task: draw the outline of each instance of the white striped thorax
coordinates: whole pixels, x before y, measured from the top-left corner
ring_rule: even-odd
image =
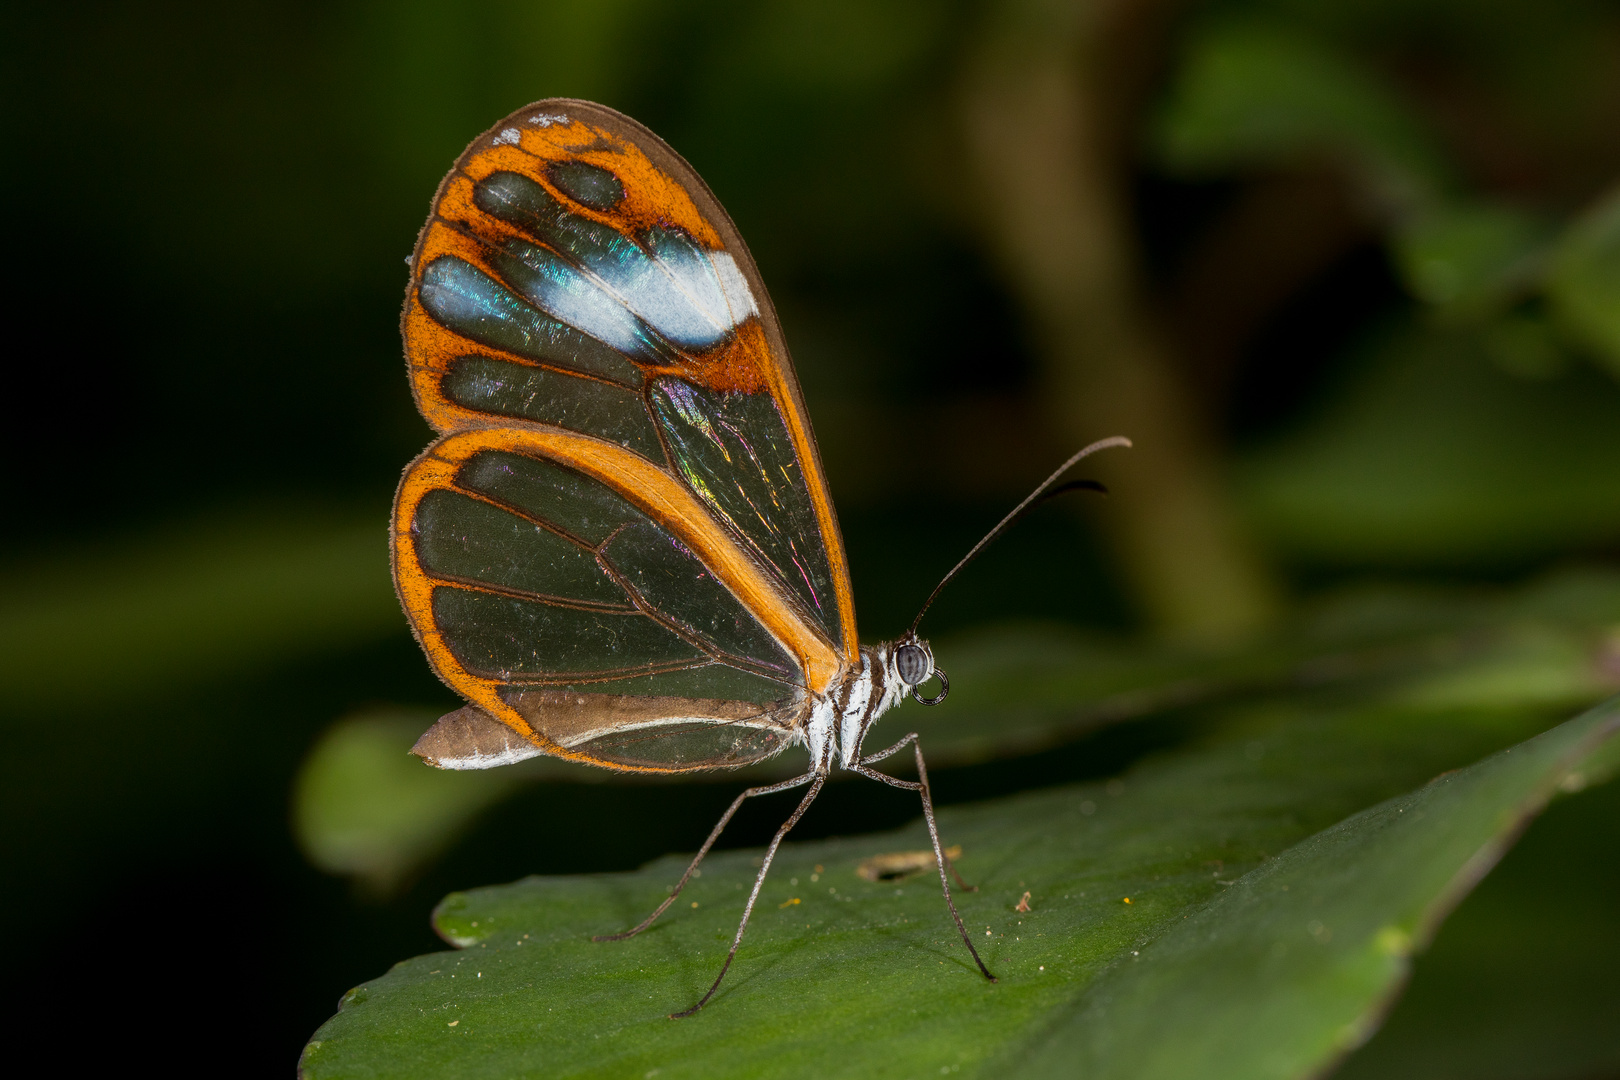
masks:
[[[908,693],[927,703],[937,704],[945,695],[926,700],[917,695],[917,688],[939,674],[927,643],[912,636],[896,641],[860,647],[860,665],[852,665],[838,682],[812,706],[804,733],[813,769],[822,773],[830,771],[834,751],[841,766],[848,769],[859,762],[866,733],[877,720],[900,703]]]

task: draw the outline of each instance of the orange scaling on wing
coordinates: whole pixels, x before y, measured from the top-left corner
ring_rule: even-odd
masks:
[[[484,242],[497,246],[502,239],[522,239],[533,243],[536,238],[526,233],[518,226],[495,216],[478,207],[475,200],[475,188],[477,182],[496,172],[517,172],[542,185],[555,197],[575,211],[586,209],[574,204],[544,177],[535,173],[533,158],[512,147],[503,146],[479,155],[473,159],[486,165],[476,173],[456,172],[448,176],[434,205],[435,217],[429,220],[428,229],[443,228],[443,222],[452,222],[471,228]]]
[[[431,605],[432,584],[416,560],[410,525],[416,506],[429,489],[452,487],[459,467],[479,450],[500,450],[541,458],[570,468],[604,484],[680,539],[800,664],[809,691],[822,694],[837,680],[847,662],[818,631],[801,619],[770,580],[685,487],[669,473],[624,448],[598,439],[534,425],[458,432],[441,439],[406,472],[396,504],[394,526],[395,567],[401,598],[419,637],[442,678],[472,701],[550,751],[553,747],[499,697],[500,684],[463,671],[434,629]]]
[[[767,373],[774,366],[760,321],[757,316],[751,316],[733,330],[722,343],[706,353],[696,354],[681,352],[682,360],[679,364],[645,367],[648,376],[670,375],[714,391],[728,393],[758,394],[771,388]],[[777,397],[778,409],[782,408],[781,398]]]
[[[835,587],[845,659],[850,665],[860,662],[852,584],[835,511],[808,420],[795,387],[790,385],[787,374],[781,364],[771,362],[767,351],[767,362],[762,367],[767,376],[769,389],[785,421],[814,510]]]
[[[763,315],[745,320],[727,342],[710,354],[690,357],[671,373],[713,390],[746,393],[770,392],[785,420],[814,508],[835,583],[846,661],[858,661],[858,640],[851,583],[836,516],[800,397],[785,367],[787,354],[764,286],[740,237],[736,238],[732,255],[747,267],[746,276]],[[582,160],[612,170],[625,188],[626,198],[612,213],[602,214],[578,205],[543,176],[531,174],[578,212],[607,223],[634,241],[635,231],[653,223],[678,226],[711,251],[728,250],[728,244],[708,218],[703,215],[687,187],[658,166],[634,143],[579,120],[522,126],[521,148],[547,160]],[[670,166],[691,174],[691,183],[735,233],[718,202],[684,161],[670,151]],[[767,333],[762,320],[768,312],[773,332]],[[655,147],[664,145],[648,131]]]
[[[396,589],[413,631],[436,673],[454,690],[546,752],[569,758],[575,756],[538,732],[500,697],[501,682],[472,675],[456,660],[438,630],[432,613],[432,596],[435,583],[422,569],[411,526],[422,498],[431,490],[452,488],[459,465],[438,455],[436,446],[430,448],[409,467],[397,492],[391,531],[391,562]]]
[[[708,250],[721,250],[724,246],[716,229],[699,211],[687,188],[663,171],[633,142],[579,119],[538,124],[530,122],[519,125],[521,150],[544,162],[579,161],[609,170],[618,178],[625,191],[625,199],[607,213],[582,206],[557,189],[533,162],[522,172],[546,185],[547,189],[577,213],[613,227],[630,238],[654,225],[677,226]],[[504,166],[495,163],[511,159],[494,154],[500,147],[475,154],[463,168],[475,181]]]
[[[491,416],[455,403],[444,395],[441,385],[453,360],[472,354],[494,357],[529,367],[540,367],[532,361],[507,351],[473,343],[434,320],[422,305],[413,282],[402,321],[402,333],[405,341],[410,381],[417,408],[433,429],[442,433],[491,422]]]
[[[442,218],[494,224],[503,235],[520,235],[517,229],[485,214],[475,206],[472,193],[477,183],[498,172],[516,172],[539,184],[572,213],[610,227],[632,240],[653,226],[680,228],[706,249],[718,252],[724,246],[714,226],[700,213],[690,194],[681,184],[656,166],[638,146],[579,120],[538,126],[517,120],[513,129],[521,132],[520,145],[491,145],[469,155],[458,169],[447,178],[436,201],[436,213]],[[603,211],[579,203],[553,183],[546,174],[547,163],[576,161],[599,166],[615,174],[626,195],[612,210]]]

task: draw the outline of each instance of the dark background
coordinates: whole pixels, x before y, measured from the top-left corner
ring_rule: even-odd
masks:
[[[734,791],[725,783],[653,789],[551,784],[510,801],[404,893],[380,902],[309,866],[287,826],[291,777],[319,733],[341,716],[378,703],[450,708],[386,590],[386,509],[400,469],[431,437],[410,403],[396,328],[405,262],[439,176],[470,139],[517,106],[552,94],[599,99],[649,124],[695,165],[737,220],[779,305],[845,527],[865,641],[896,633],[956,556],[1083,436],[1061,418],[1065,336],[1108,341],[1078,301],[1069,327],[1040,304],[997,213],[1022,196],[976,167],[964,124],[1007,10],[972,3],[490,3],[456,4],[42,4],[12,13],[5,51],[4,180],[10,230],[0,629],[7,926],[12,928],[13,1029],[65,1064],[161,1063],[175,1072],[284,1075],[344,989],[436,944],[426,913],[447,890],[531,873],[616,870],[695,844]],[[1186,105],[1201,36],[1230,23],[1302,34],[1370,74],[1355,92],[1400,103],[1445,174],[1445,201],[1509,206],[1552,236],[1579,219],[1620,176],[1620,17],[1612,5],[1573,1],[1122,4],[1103,31],[1073,30],[1077,94],[1113,110],[1086,163],[1106,178],[1126,323],[1149,327],[1178,403],[1152,416],[1190,416],[1185,457],[1238,537],[1209,557],[1251,567],[1254,624],[1325,586],[1373,576],[1507,583],[1561,560],[1612,560],[1620,549],[1620,363],[1556,322],[1556,302],[1522,282],[1462,312],[1414,273],[1415,212],[1371,199],[1355,154],[1325,134],[1310,152],[1178,152],[1168,114]],[[1131,526],[1053,505],[999,543],[930,615],[932,636],[992,619],[1048,618],[1142,636],[1222,633],[1200,596],[1169,603],[1130,547]],[[1177,734],[1146,726],[1105,734],[1046,758],[942,772],[934,783],[942,803],[1112,772]],[[1577,874],[1542,825],[1485,889],[1614,889],[1615,862]],[[798,836],[888,829],[914,816],[899,793],[846,784],[829,789]],[[749,808],[725,844],[762,843],[781,808]],[[1090,34],[1118,34],[1130,71],[1107,69]],[[1173,462],[1114,489],[1147,504]],[[1606,815],[1568,810],[1569,829],[1602,830]],[[1106,384],[1087,416],[1110,416]]]

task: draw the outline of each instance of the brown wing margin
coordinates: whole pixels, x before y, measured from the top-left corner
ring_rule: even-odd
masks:
[[[407,471],[396,498],[392,534],[393,575],[411,626],[437,673],[456,691],[551,755],[607,765],[596,756],[571,750],[540,732],[503,695],[504,683],[472,674],[457,662],[435,626],[432,602],[434,583],[418,560],[411,524],[420,501],[431,491],[450,487],[460,466],[479,451],[496,450],[522,454],[564,465],[605,485],[686,544],[757,622],[772,634],[798,662],[811,692],[825,693],[843,669],[844,659],[784,601],[777,588],[679,481],[641,457],[606,441],[536,426],[489,428],[452,433],[433,445]],[[613,768],[644,768],[615,763]]]
[[[712,191],[685,160],[645,126],[607,107],[573,99],[546,99],[512,113],[470,145],[435,194],[435,211],[419,237],[412,265],[421,270],[426,245],[445,199],[458,200],[457,185],[465,186],[468,170],[498,159],[508,167],[523,169],[519,147],[512,144],[509,132],[521,132],[523,152],[539,151],[552,160],[606,161],[640,179],[626,186],[636,197],[608,213],[576,207],[576,211],[628,235],[654,222],[678,226],[704,246],[730,252],[754,297],[760,316],[741,327],[738,347],[749,356],[782,415],[802,472],[832,576],[845,663],[858,663],[858,640],[847,558],[813,432],[774,307],[748,247]],[[448,404],[434,382],[434,371],[449,354],[447,345],[433,344],[428,351],[439,359],[419,366],[413,351],[412,382],[421,411],[443,432],[492,421]],[[420,309],[414,273],[401,326],[408,344],[427,346],[445,336]],[[679,372],[682,378],[703,384],[704,369]],[[536,117],[556,117],[556,123],[535,124]],[[746,347],[745,338],[758,342],[763,337],[763,347]]]

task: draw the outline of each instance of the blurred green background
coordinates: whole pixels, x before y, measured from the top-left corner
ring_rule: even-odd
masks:
[[[435,943],[425,913],[446,890],[537,873],[622,869],[697,843],[736,783],[620,788],[573,778],[527,787],[415,876],[357,884],[315,868],[294,840],[292,800],[300,762],[341,717],[452,708],[410,639],[387,580],[386,511],[399,470],[431,437],[411,405],[396,331],[405,260],[439,177],[469,140],[515,107],[549,95],[598,99],[647,123],[693,163],[737,220],[775,297],[804,387],[850,551],[865,641],[898,632],[942,571],[1063,454],[1093,438],[1124,432],[1139,448],[1097,464],[1114,497],[1086,508],[1051,505],[998,544],[929,615],[933,637],[994,620],[1051,619],[1134,639],[1220,649],[1263,633],[1320,590],[1389,577],[1442,585],[1512,583],[1554,566],[1620,557],[1620,8],[1593,0],[1229,0],[1217,2],[490,2],[41,5],[13,12],[4,44],[3,175],[12,228],[5,533],[0,534],[0,721],[9,737],[3,792],[6,924],[14,928],[29,1030],[74,1031],[68,998],[91,1005],[110,1061],[157,1052],[180,1032],[230,1049],[233,1073],[282,1075],[344,989]],[[1549,816],[1436,947],[1435,971],[1351,1070],[1430,1060],[1429,1076],[1494,1077],[1492,1056],[1444,1054],[1461,1037],[1444,983],[1515,932],[1488,930],[1542,884],[1577,899],[1617,895],[1613,814],[1571,809]],[[912,803],[840,785],[802,826],[806,837],[889,828],[913,817]],[[1570,983],[1593,975],[1607,945],[1511,949],[1496,978]],[[945,803],[1018,789],[1033,772],[1014,766],[941,771],[934,786]],[[1103,776],[1176,734],[1113,732],[1082,758]],[[740,819],[727,845],[759,843],[776,822],[771,806]],[[1562,850],[1610,853],[1577,873]]]

